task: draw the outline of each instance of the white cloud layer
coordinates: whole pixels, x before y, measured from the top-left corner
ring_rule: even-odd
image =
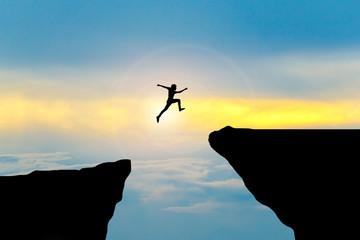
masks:
[[[70,169],[76,169],[96,165],[94,164],[69,164],[67,161],[72,159],[68,152],[56,152],[52,153],[34,153],[12,154],[0,154],[0,175],[14,175],[27,174],[35,170],[47,170]]]
[[[187,193],[200,192],[206,188],[224,188],[241,192],[246,192],[244,184],[242,180],[231,177],[232,178],[217,180],[214,176],[220,175],[221,171],[224,171],[223,164],[215,161],[206,160],[198,158],[178,158],[174,159],[137,161],[133,161],[133,170],[128,182],[128,187],[138,191],[143,201],[155,200],[156,201],[167,199],[174,199],[179,198]]]
[[[178,206],[165,208],[162,210],[180,213],[206,213],[214,211],[214,210],[223,206],[223,204],[218,202],[210,201],[206,201],[208,202],[198,203],[188,206]]]
[[[262,211],[271,211],[271,209],[270,208],[255,201],[248,201],[250,202],[243,201],[231,202],[221,201],[207,200],[204,202],[196,203],[186,206],[176,206],[164,208],[161,210],[179,213],[183,213],[200,214],[209,213],[213,212],[217,210],[231,209],[233,211],[242,211],[245,209],[252,209]]]
[[[197,184],[208,187],[221,188],[239,189],[243,189],[245,187],[244,182],[240,179],[231,178],[231,179],[217,181],[207,182],[200,182]]]

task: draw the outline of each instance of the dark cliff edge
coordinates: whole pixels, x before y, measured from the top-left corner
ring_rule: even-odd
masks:
[[[116,205],[122,198],[125,181],[131,171],[131,160],[118,160],[120,161],[103,163],[91,168],[76,170],[35,171],[27,175],[9,176],[0,176],[0,183],[1,188],[0,207],[0,239],[71,240],[87,239],[94,240],[106,240],[107,226],[112,216]]]
[[[241,177],[248,189],[259,202],[271,208],[282,222],[293,229],[296,240],[309,239],[352,239],[346,236],[356,236],[358,209],[357,205],[359,198],[357,193],[358,159],[360,130],[326,130],[314,129],[304,130],[286,129],[282,130],[268,129],[257,130],[251,129],[236,129],[228,126],[218,131],[212,132],[209,136],[209,143],[214,150],[228,160],[230,164]]]

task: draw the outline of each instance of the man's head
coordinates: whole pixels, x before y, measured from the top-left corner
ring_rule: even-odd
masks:
[[[171,87],[172,90],[176,90],[177,87],[176,84],[172,84]]]

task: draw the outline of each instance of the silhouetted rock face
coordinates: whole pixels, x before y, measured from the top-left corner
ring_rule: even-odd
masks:
[[[121,200],[125,181],[131,170],[131,160],[120,160],[116,162],[103,163],[92,168],[86,168],[78,170],[35,171],[27,175],[11,176],[0,176],[0,183],[1,188],[0,209],[0,239],[12,239],[16,240],[25,239],[48,240],[105,240],[106,236],[108,223],[112,216],[116,204]]]
[[[354,232],[356,219],[355,209],[359,199],[357,192],[358,187],[355,180],[356,175],[358,175],[357,166],[359,144],[360,130],[266,130],[238,129],[226,127],[209,135],[209,142],[213,149],[228,160],[231,165],[242,178],[246,186],[259,202],[271,208],[283,223],[293,229],[297,240],[304,239],[351,239],[346,237]]]

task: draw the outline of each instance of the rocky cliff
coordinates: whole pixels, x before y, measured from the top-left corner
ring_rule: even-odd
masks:
[[[103,163],[92,168],[86,168],[79,170],[35,171],[27,175],[11,176],[0,176],[1,191],[0,204],[0,239],[68,240],[105,240],[106,236],[108,223],[112,216],[116,204],[121,200],[125,181],[131,170],[131,160],[120,160],[116,162]]]
[[[226,127],[209,135],[209,142],[213,149],[228,160],[231,165],[243,180],[246,186],[259,202],[271,208],[283,223],[293,229],[297,240],[310,239],[351,239],[346,236],[357,235],[355,223],[358,210],[357,181],[357,166],[360,130],[268,130],[238,129]]]

